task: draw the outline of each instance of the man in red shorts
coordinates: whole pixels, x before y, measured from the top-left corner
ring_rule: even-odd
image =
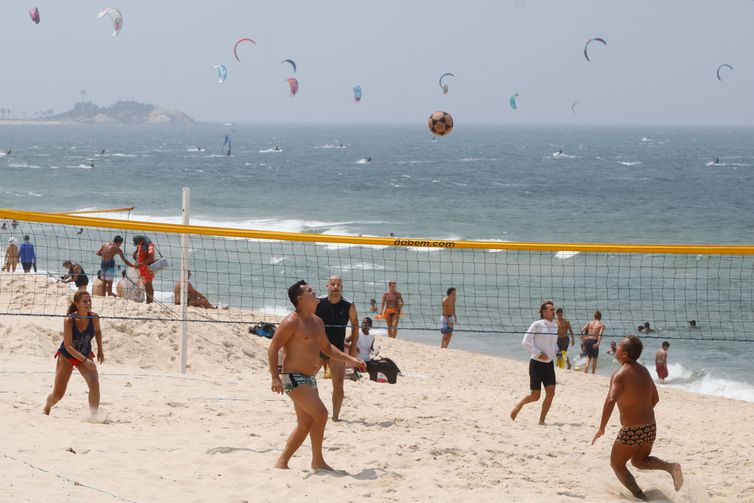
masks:
[[[656,370],[658,377],[663,384],[668,376],[667,361],[667,352],[669,348],[669,342],[664,341],[661,348],[656,353],[655,361],[656,365]]]

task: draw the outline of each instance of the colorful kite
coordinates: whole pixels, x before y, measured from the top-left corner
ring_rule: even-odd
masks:
[[[236,60],[240,62],[240,59],[238,55],[237,50],[239,46],[242,42],[248,42],[253,44],[256,45],[255,41],[249,38],[240,38],[235,44],[233,50],[234,55]]]
[[[296,78],[288,78],[287,81],[289,85],[290,91],[290,97],[292,97],[296,95],[298,91],[299,87],[299,84]]]
[[[439,84],[443,92],[443,94],[447,94],[448,92],[448,85],[443,83],[443,79],[447,77],[455,77],[455,75],[451,73],[445,73],[440,77],[439,82]]]
[[[109,7],[102,11],[98,15],[98,19],[101,19],[108,14],[112,21],[113,27],[113,37],[117,36],[120,32],[123,26],[123,17],[120,11],[116,8],[112,7]]]
[[[227,70],[225,66],[223,65],[215,65],[213,68],[217,70],[218,74],[218,83],[222,83],[226,80],[227,76]]]

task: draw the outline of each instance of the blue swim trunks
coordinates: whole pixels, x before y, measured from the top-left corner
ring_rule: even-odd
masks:
[[[448,317],[442,314],[440,322],[440,330],[442,334],[453,334],[453,327],[455,319],[455,316]],[[452,318],[452,320],[448,318]]]
[[[116,272],[115,259],[113,259],[101,261],[100,274],[100,278],[104,281],[113,281],[116,276]]]

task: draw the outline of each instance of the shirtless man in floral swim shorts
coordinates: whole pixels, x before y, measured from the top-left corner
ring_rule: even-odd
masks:
[[[288,393],[294,404],[298,424],[289,437],[283,450],[275,465],[276,468],[287,469],[289,460],[307,437],[310,436],[312,452],[311,468],[315,470],[333,470],[323,459],[322,447],[325,428],[329,412],[319,397],[315,375],[320,367],[320,350],[330,358],[352,364],[362,372],[366,372],[366,365],[364,361],[347,355],[331,344],[326,335],[324,324],[315,314],[316,305],[320,302],[315,292],[304,280],[297,282],[288,289],[288,295],[296,310],[284,318],[275,333],[268,349],[269,370],[272,378],[271,388],[274,393]],[[282,374],[278,374],[278,352],[281,348],[285,350]]]
[[[602,417],[599,429],[592,440],[592,444],[605,433],[605,429],[615,405],[618,405],[622,427],[613,445],[611,456],[611,465],[619,481],[638,499],[647,501],[647,497],[637,484],[635,479],[625,466],[630,459],[634,467],[645,470],[663,470],[669,473],[673,480],[676,492],[683,486],[683,476],[680,464],[667,462],[650,455],[656,435],[656,427],[654,409],[659,400],[657,389],[647,369],[637,361],[641,354],[643,346],[641,340],[632,334],[619,343],[614,357],[622,365],[611,377],[609,392],[604,405]]]

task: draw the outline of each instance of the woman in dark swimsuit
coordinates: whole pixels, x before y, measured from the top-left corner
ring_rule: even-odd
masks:
[[[61,278],[62,283],[67,283],[74,282],[79,291],[85,291],[88,284],[88,277],[80,264],[69,260],[62,263],[64,267],[68,268],[69,273]]]
[[[43,412],[48,415],[52,407],[63,398],[74,367],[76,367],[84,378],[89,388],[88,400],[92,417],[97,415],[100,399],[100,391],[98,374],[92,350],[92,338],[96,339],[97,345],[97,361],[101,364],[104,360],[101,331],[98,314],[91,310],[91,295],[85,291],[77,291],[69,307],[64,322],[63,341],[55,355],[57,359],[54,386],[52,393],[48,397]]]

